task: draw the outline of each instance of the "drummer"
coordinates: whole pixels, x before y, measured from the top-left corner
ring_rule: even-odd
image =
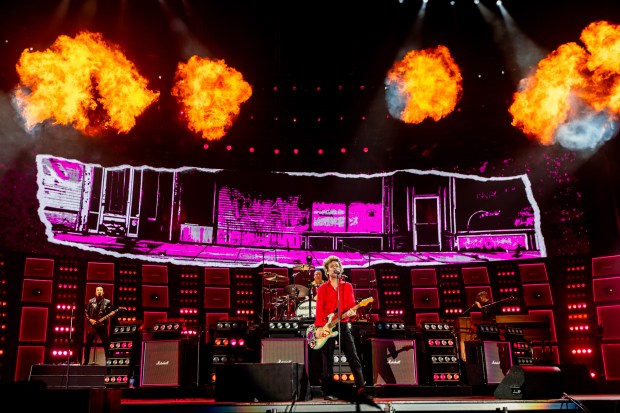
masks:
[[[322,272],[318,270],[316,270],[314,274],[314,278],[311,284],[312,292],[312,297],[316,297],[318,287],[325,282]]]

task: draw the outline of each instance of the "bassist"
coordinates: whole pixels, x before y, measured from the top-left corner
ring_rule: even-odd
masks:
[[[316,320],[314,324],[320,334],[324,337],[331,334],[331,330],[325,326],[335,318],[341,317],[340,322],[340,335],[335,335],[329,338],[320,350],[322,354],[322,368],[321,387],[325,400],[337,400],[333,387],[334,367],[334,355],[336,340],[338,340],[341,350],[346,356],[354,377],[356,389],[359,395],[364,394],[364,380],[361,362],[357,352],[353,337],[348,325],[349,319],[356,316],[354,291],[352,284],[343,280],[342,274],[343,268],[340,259],[336,256],[328,256],[323,263],[324,270],[328,277],[328,281],[320,285],[317,291],[316,302]],[[335,332],[337,333],[338,325],[336,325]],[[337,309],[339,303],[341,308]],[[338,291],[340,296],[338,301]]]
[[[85,308],[86,328],[86,338],[84,350],[84,360],[83,365],[88,365],[90,360],[90,351],[94,341],[98,335],[101,340],[107,361],[109,354],[110,339],[108,333],[108,316],[112,311],[112,307],[111,300],[104,297],[104,289],[102,285],[96,285],[95,296],[88,301]]]

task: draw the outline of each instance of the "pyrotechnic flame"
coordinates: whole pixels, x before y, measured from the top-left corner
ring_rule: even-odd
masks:
[[[180,62],[177,68],[172,95],[176,97],[184,112],[190,130],[201,134],[203,138],[210,141],[219,139],[225,135],[239,114],[241,104],[248,100],[252,94],[252,88],[238,71],[227,66],[223,60],[216,61],[194,56],[185,64]]]
[[[532,76],[522,80],[509,111],[513,117],[512,125],[518,127],[529,137],[538,140],[541,144],[549,145],[557,142],[572,149],[594,148],[612,137],[617,131],[617,122],[620,111],[620,26],[610,24],[604,21],[592,23],[582,31],[580,39],[585,45],[585,49],[573,42],[562,45],[539,63],[535,72]]]
[[[448,49],[441,45],[434,49],[416,50],[408,52],[401,61],[395,63],[393,67],[388,72],[386,82],[388,86],[386,100],[391,115],[407,123],[417,124],[428,118],[437,121],[451,113],[462,96],[462,78],[459,67],[452,58]]]
[[[158,99],[160,93],[147,90],[147,81],[139,75],[133,63],[128,60],[116,46],[105,41],[100,33],[81,32],[74,39],[62,34],[49,49],[42,52],[32,52],[25,50],[22,54],[16,67],[20,82],[15,92],[15,102],[25,122],[26,129],[30,131],[38,124],[52,118],[55,124],[71,125],[87,135],[94,135],[104,129],[112,129],[120,133],[127,133],[135,126],[136,118],[152,103]]]

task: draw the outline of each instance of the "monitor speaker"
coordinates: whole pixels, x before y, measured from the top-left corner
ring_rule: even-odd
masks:
[[[513,366],[494,391],[494,397],[501,399],[557,399],[561,398],[563,394],[562,387],[562,374],[560,369],[555,366],[527,366]]]
[[[495,341],[474,341],[465,341],[467,381],[470,386],[485,385],[492,385],[500,383],[512,366],[512,362],[511,351],[509,342]]]
[[[215,401],[242,402],[274,402],[278,401],[289,402],[300,400],[311,400],[310,386],[304,365],[299,363],[238,363],[219,365],[215,366],[215,373],[216,377],[214,391]]]
[[[373,374],[373,385],[377,386],[388,385],[418,385],[416,363],[416,355],[415,342],[412,340],[400,339],[371,339]]]
[[[174,387],[178,387],[186,385],[192,382],[197,367],[193,351],[190,351],[189,341],[182,339],[168,340],[146,341],[142,342],[142,358],[140,380],[140,385],[143,387],[158,386],[163,387],[167,386]]]

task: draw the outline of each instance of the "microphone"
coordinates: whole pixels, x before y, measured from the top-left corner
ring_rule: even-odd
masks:
[[[339,270],[335,270],[337,269],[333,270],[333,272],[336,276],[337,274],[337,278],[346,279],[347,277],[346,275],[342,274],[343,273]]]

